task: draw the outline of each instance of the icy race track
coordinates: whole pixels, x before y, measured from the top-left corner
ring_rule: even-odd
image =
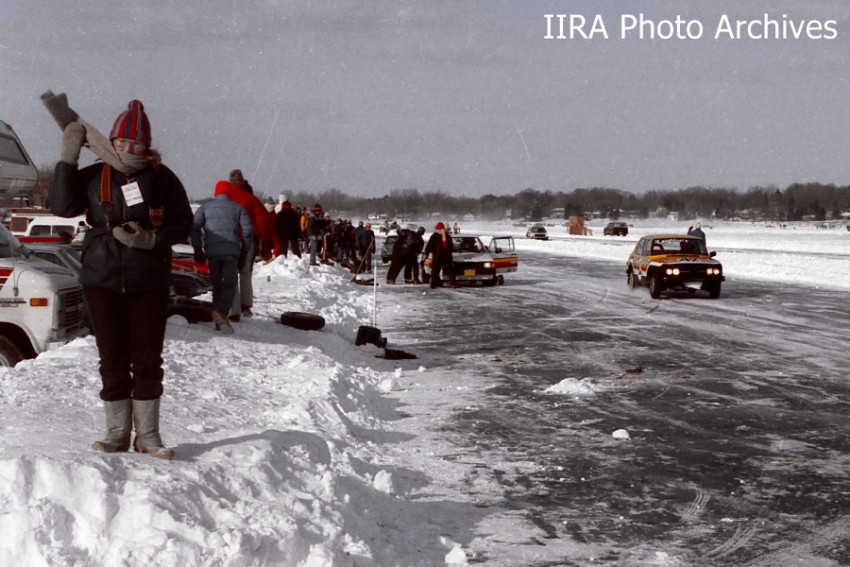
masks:
[[[549,557],[545,549],[557,539],[567,539],[598,549],[593,565],[735,565],[850,564],[850,442],[850,393],[847,380],[847,324],[850,307],[843,292],[729,279],[717,301],[703,293],[666,296],[652,301],[647,290],[627,289],[623,263],[557,256],[539,252],[523,253],[523,267],[503,287],[430,291],[426,302],[413,299],[424,292],[420,286],[383,286],[382,303],[405,302],[406,318],[381,327],[394,342],[413,346],[430,367],[441,366],[444,373],[478,381],[474,396],[457,408],[444,431],[458,445],[458,455],[480,462],[480,469],[493,475],[502,492],[500,506],[521,513],[549,536],[538,542],[542,565],[582,565],[560,551]],[[611,434],[626,429],[631,439],[619,441]],[[483,563],[498,564],[496,556]]]

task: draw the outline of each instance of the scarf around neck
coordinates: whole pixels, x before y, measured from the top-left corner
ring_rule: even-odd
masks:
[[[140,156],[116,151],[111,141],[93,126],[79,117],[79,115],[68,106],[67,97],[63,92],[58,95],[48,90],[40,98],[63,131],[70,122],[78,122],[85,129],[85,145],[99,158],[116,170],[126,175],[131,175],[145,168],[149,161],[158,161],[159,157],[154,151],[147,156]]]
[[[112,143],[95,128],[82,119],[76,120],[83,126],[86,132],[86,137],[87,145],[92,152],[115,169],[126,175],[132,175],[145,168],[151,159],[151,156],[140,156],[115,150]]]

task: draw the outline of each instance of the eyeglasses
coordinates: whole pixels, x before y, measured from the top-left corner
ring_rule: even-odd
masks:
[[[135,140],[124,138],[115,138],[114,143],[116,150],[131,153],[144,152],[147,148],[146,144]]]

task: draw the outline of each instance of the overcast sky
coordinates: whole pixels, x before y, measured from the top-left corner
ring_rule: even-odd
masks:
[[[14,126],[38,165],[57,160],[62,136],[38,98],[43,91],[66,92],[73,108],[105,134],[132,97],[144,102],[152,124],[153,142],[195,198],[211,195],[216,181],[238,166],[258,191],[267,195],[334,188],[359,196],[382,196],[396,189],[414,188],[457,195],[512,194],[528,187],[556,192],[597,185],[637,192],[695,186],[746,188],[773,184],[781,188],[795,182],[850,183],[850,80],[850,4],[847,0],[767,1],[483,1],[453,0],[247,1],[198,0],[133,2],[0,0],[0,67],[2,74],[0,118]],[[790,37],[765,39],[714,37],[724,15],[730,22],[775,20]],[[582,15],[592,38],[547,39],[547,14]],[[650,38],[652,22],[658,34],[669,33],[677,17],[691,24],[680,29],[700,38]],[[644,14],[644,38],[634,31],[621,38],[621,17]],[[816,38],[793,39],[790,29],[810,20],[823,25]],[[749,29],[756,35],[765,27],[758,23]]]

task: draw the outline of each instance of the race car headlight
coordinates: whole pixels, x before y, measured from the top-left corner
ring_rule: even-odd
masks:
[[[483,265],[485,269],[489,269],[493,267],[493,264],[490,262],[485,262]]]
[[[665,273],[669,276],[678,276],[680,273],[680,269],[676,267],[671,267],[673,268],[667,268]]]
[[[707,270],[707,274],[710,275],[719,275],[721,274],[721,270],[718,266],[714,268],[710,267]]]

